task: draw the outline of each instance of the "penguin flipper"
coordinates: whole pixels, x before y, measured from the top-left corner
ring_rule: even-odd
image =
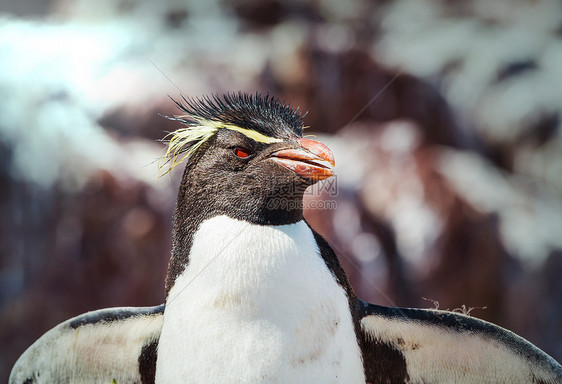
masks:
[[[9,384],[68,383],[104,383],[111,384],[154,383],[157,345],[161,330],[164,308],[163,304],[155,307],[137,308],[128,307],[104,309],[87,313],[68,320],[52,328],[27,349],[20,357],[14,366],[10,375]]]
[[[379,383],[523,383],[562,384],[562,366],[551,357],[523,338],[499,326],[465,315],[454,312],[426,309],[392,308],[375,305],[358,300],[357,308],[359,312],[362,334],[362,348],[367,382],[374,384]]]

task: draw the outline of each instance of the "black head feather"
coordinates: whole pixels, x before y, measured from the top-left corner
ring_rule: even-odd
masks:
[[[178,116],[167,116],[167,118],[181,122],[186,126],[170,133],[163,141],[168,142],[168,149],[160,165],[160,175],[165,175],[192,155],[207,141],[217,133],[220,128],[241,129],[258,134],[254,139],[267,143],[280,142],[284,140],[301,138],[303,129],[303,116],[295,109],[268,95],[263,96],[258,93],[250,95],[239,92],[235,94],[228,93],[222,96],[216,95],[199,98],[188,98],[182,95],[183,103],[177,101],[172,98],[173,102],[186,114]]]
[[[281,138],[302,137],[304,115],[294,108],[267,94],[263,95],[259,93],[252,95],[240,92],[236,93],[228,93],[221,96],[217,95],[207,96],[200,98],[189,98],[182,96],[183,102],[173,101],[187,115],[177,117],[177,119],[187,124],[199,123],[200,119],[229,124],[256,131],[267,136]]]

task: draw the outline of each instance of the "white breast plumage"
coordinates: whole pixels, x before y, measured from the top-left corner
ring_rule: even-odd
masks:
[[[169,292],[158,350],[156,383],[317,383],[365,383],[361,355],[354,330],[347,297],[322,259],[313,235],[304,221],[285,226],[261,226],[221,216],[204,221],[194,236],[189,265]]]

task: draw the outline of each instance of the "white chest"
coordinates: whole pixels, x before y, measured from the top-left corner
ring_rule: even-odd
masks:
[[[204,222],[195,235],[190,255],[190,263],[169,293],[158,351],[156,383],[365,383],[362,364],[346,296],[321,258],[312,233],[304,222],[282,226],[260,226],[220,216]]]

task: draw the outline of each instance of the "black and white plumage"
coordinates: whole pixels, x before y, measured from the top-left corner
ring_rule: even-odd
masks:
[[[173,117],[187,125],[171,135],[168,156],[170,168],[187,161],[175,212],[172,256],[166,281],[167,304],[151,308],[118,308],[92,312],[64,322],[45,334],[21,356],[10,375],[10,384],[51,383],[212,383],[216,382],[247,383],[337,383],[562,383],[562,368],[556,361],[522,338],[498,326],[457,313],[423,309],[390,308],[369,304],[357,299],[333,250],[321,236],[308,226],[302,215],[302,197],[307,186],[332,175],[333,157],[325,145],[302,138],[302,118],[297,111],[272,98],[239,94],[178,103],[185,115]]]

